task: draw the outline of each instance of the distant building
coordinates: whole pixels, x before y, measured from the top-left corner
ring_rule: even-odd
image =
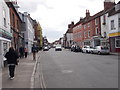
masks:
[[[65,38],[66,37],[65,43],[65,47],[68,48],[70,48],[73,43],[73,30],[74,22],[70,22],[72,23],[68,25],[68,31],[67,29],[65,36],[66,34]]]
[[[33,20],[33,25],[35,32],[34,30],[35,34],[34,32],[35,36],[34,40],[37,42],[36,44],[40,50],[41,49],[42,49],[43,36],[42,35],[42,29],[40,23],[35,20]]]
[[[19,14],[21,18],[23,23],[22,24],[22,31],[21,32],[24,38],[24,47],[28,48],[28,53],[31,53],[31,49],[33,44],[34,44],[34,40],[35,36],[34,35],[34,31],[32,19],[30,16],[31,15],[26,12],[23,13],[19,13]]]
[[[80,21],[75,24],[73,28],[73,41],[79,45],[81,47],[85,45],[88,45],[93,47],[101,45],[109,46],[109,36],[108,21],[108,14],[110,11],[115,5],[115,4],[114,0],[105,0],[104,3],[104,10],[101,11],[92,16],[90,16],[90,14],[89,10],[86,10],[86,17],[84,18],[80,18]]]

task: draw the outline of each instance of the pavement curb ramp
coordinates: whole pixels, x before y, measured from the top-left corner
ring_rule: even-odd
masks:
[[[34,88],[34,79],[37,66],[38,60],[40,56],[39,54],[38,56],[35,63],[32,74],[31,78],[30,82],[31,80],[30,85],[31,90]]]

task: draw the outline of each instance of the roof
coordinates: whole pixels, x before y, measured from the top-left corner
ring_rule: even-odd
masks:
[[[12,8],[18,17],[21,22],[22,22],[22,21],[17,11],[12,3],[13,2],[6,2],[6,3],[10,9],[11,8]]]

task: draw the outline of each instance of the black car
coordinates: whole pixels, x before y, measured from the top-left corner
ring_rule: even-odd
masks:
[[[71,51],[76,52],[81,52],[82,50],[78,45],[74,45],[71,47]]]

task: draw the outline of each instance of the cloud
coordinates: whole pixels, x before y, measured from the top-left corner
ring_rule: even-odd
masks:
[[[23,11],[30,13],[32,18],[35,19],[40,22],[41,26],[43,30],[43,34],[47,36],[50,41],[56,40],[57,39],[62,36],[67,31],[68,25],[69,23],[70,25],[71,21],[74,21],[75,23],[79,21],[80,17],[85,17],[86,9],[89,9],[91,15],[93,15],[102,10],[104,5],[103,4],[104,0],[73,0],[19,0],[20,10]],[[117,3],[120,0],[116,0]]]

